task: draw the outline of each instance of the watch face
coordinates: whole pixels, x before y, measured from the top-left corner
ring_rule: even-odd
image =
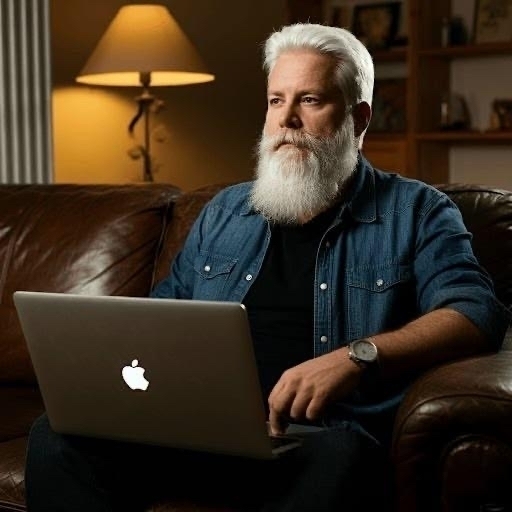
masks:
[[[353,347],[353,351],[355,356],[362,361],[367,362],[374,362],[377,358],[377,350],[374,344],[368,340],[362,339],[354,342]]]

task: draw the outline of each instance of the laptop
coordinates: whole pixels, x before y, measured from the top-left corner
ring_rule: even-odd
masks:
[[[253,348],[246,309],[242,304],[230,302],[102,296],[16,291],[13,297],[51,426],[55,432],[261,459],[272,459],[300,445],[302,437],[298,435],[270,436]],[[317,429],[292,425],[291,430],[300,433]]]

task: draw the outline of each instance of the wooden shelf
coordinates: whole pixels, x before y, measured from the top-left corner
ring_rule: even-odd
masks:
[[[439,132],[430,132],[418,133],[415,138],[419,141],[434,142],[460,143],[481,144],[495,144],[512,143],[512,131],[505,131],[501,132],[497,131],[492,132],[462,131],[441,131]]]
[[[433,48],[421,50],[418,53],[420,57],[433,57],[449,59],[456,58],[473,58],[481,56],[498,55],[503,55],[512,54],[512,43],[488,43],[484,44],[457,46],[438,48]]]

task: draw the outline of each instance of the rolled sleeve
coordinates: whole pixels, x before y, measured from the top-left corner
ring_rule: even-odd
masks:
[[[501,345],[505,332],[511,321],[510,312],[496,298],[492,281],[489,275],[478,263],[471,246],[472,235],[467,231],[458,208],[447,196],[441,193],[425,210],[420,218],[415,258],[415,272],[417,280],[419,308],[425,313],[440,308],[449,308],[460,312],[479,328],[486,337],[491,347],[496,350]]]

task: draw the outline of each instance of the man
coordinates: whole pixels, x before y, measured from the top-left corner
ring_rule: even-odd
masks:
[[[260,144],[256,182],[232,186],[217,195],[202,212],[167,278],[152,291],[154,297],[240,301],[247,306],[262,386],[268,398],[269,423],[274,433],[282,433],[289,422],[312,423],[326,427],[281,461],[263,465],[249,461],[229,461],[230,469],[218,471],[219,458],[139,447],[130,455],[157,469],[148,480],[159,474],[159,483],[134,481],[126,470],[127,446],[60,436],[51,431],[44,417],[37,421],[31,433],[27,463],[27,497],[29,510],[143,510],[136,499],[156,491],[173,493],[192,480],[192,496],[227,494],[240,508],[283,511],[387,510],[390,506],[390,473],[385,455],[394,413],[408,382],[424,370],[439,363],[498,348],[509,320],[505,309],[495,299],[490,280],[476,262],[460,214],[446,196],[425,184],[374,170],[359,152],[371,115],[373,64],[367,51],[347,30],[317,25],[293,25],[271,35],[265,46],[265,66],[268,73],[268,111]],[[193,470],[187,473],[184,463],[193,459]]]

